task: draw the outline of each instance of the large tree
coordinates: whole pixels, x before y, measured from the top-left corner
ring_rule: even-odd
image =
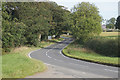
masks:
[[[101,31],[101,22],[102,20],[100,15],[99,14],[98,8],[93,4],[91,4],[88,2],[83,2],[79,4],[72,9],[72,17],[73,15],[72,20],[73,20],[72,23],[73,23],[71,28],[73,35],[75,38],[80,40],[80,39],[84,41],[91,37],[95,35],[98,35]]]
[[[51,15],[52,17],[51,11],[48,6],[53,6],[49,4],[51,3],[43,2],[32,2],[28,3],[24,2],[22,3],[7,3],[8,8],[12,11],[12,15],[13,19],[14,17],[18,19],[19,22],[23,22],[27,27],[26,29],[25,36],[27,41],[26,43],[31,45],[35,45],[36,46],[41,39],[44,40],[46,39],[49,33],[49,22],[51,19]]]
[[[49,29],[50,35],[56,35],[56,37],[60,37],[60,35],[61,35],[63,30],[67,30],[68,26],[68,20],[69,16],[67,16],[71,13],[67,10],[66,10],[64,6],[60,6],[53,2],[49,3],[52,5],[50,8],[52,15],[50,23],[50,31]]]
[[[120,17],[119,15],[116,21],[116,26],[115,24],[116,29],[120,29]]]

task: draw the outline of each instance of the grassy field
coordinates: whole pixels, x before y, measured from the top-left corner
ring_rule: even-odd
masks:
[[[22,47],[16,48],[11,50],[11,52],[4,55],[2,55],[2,78],[23,78],[29,75],[32,75],[36,73],[45,71],[46,69],[46,67],[43,62],[33,59],[31,59],[28,57],[28,53],[35,50],[42,48],[54,43],[55,42],[47,41],[49,42],[42,41],[44,42],[39,43],[39,47]],[[64,39],[60,39],[58,41],[62,40]]]
[[[103,32],[99,35],[102,36],[118,36],[119,35],[120,36],[119,32]]]
[[[91,48],[87,48],[86,49],[85,44],[82,44],[74,42],[68,45],[69,46],[64,49],[63,50],[63,54],[65,54],[65,55],[70,57],[84,60],[93,62],[100,63],[104,64],[117,66],[120,65],[120,63],[118,61],[119,57],[117,57],[118,56],[117,54],[114,54],[114,50],[115,49],[116,51],[117,47],[116,49],[118,43],[116,42],[117,43],[112,43],[110,42],[115,42],[114,40],[117,40],[117,37],[114,38],[116,39],[112,38],[108,38],[108,37],[113,36],[118,36],[118,33],[116,32],[103,32],[99,38],[101,38],[101,36],[107,39],[98,39],[99,41],[91,41],[94,43],[90,43],[90,46],[88,46],[92,48],[90,49]],[[110,54],[109,54],[107,53],[103,53],[107,51],[108,51],[109,51]],[[102,51],[98,51],[101,50],[102,50],[103,54],[98,53]],[[113,54],[115,55],[111,56],[113,55],[111,55],[112,53]],[[116,46],[113,48],[111,47]],[[103,40],[105,41],[100,41],[102,40]],[[113,57],[114,56],[116,56],[116,57]],[[110,52],[111,51],[113,52]],[[107,55],[109,56],[106,56]]]

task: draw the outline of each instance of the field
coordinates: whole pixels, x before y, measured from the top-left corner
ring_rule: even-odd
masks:
[[[99,35],[102,36],[118,36],[119,35],[120,37],[120,33],[118,32],[103,32]]]
[[[119,57],[117,56],[119,56],[118,51],[118,33],[116,32],[104,32],[99,35],[101,36],[97,36],[97,39],[96,37],[83,44],[80,43],[75,41],[72,43],[67,47],[63,50],[63,54],[65,54],[65,55],[73,58],[82,59],[82,60],[94,62],[104,64],[116,66],[120,65],[120,63],[118,61]]]

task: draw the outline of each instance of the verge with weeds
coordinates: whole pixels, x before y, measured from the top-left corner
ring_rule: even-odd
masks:
[[[5,78],[24,78],[26,76],[31,75],[38,72],[43,72],[46,68],[46,66],[40,61],[38,61],[34,59],[30,59],[27,55],[29,52],[40,48],[36,48],[32,47],[33,48],[27,47],[21,47],[19,48],[18,48],[10,52],[10,54],[3,55],[2,58],[2,77]]]
[[[27,76],[32,75],[36,73],[45,71],[46,69],[46,67],[43,62],[33,59],[32,59],[28,57],[28,53],[30,53],[30,52],[41,48],[46,47],[50,45],[55,43],[55,42],[49,41],[43,41],[39,43],[37,47],[33,46],[29,46],[29,47],[24,46],[16,48],[11,49],[10,52],[6,52],[8,53],[4,52],[4,54],[2,56],[2,78],[23,78]],[[64,39],[60,38],[59,39],[55,39],[56,41],[56,42],[61,41]]]
[[[98,39],[92,39],[87,42],[83,44],[79,42],[76,42],[76,41],[68,45],[69,46],[64,49],[63,50],[63,54],[70,57],[79,59],[92,62],[104,64],[115,66],[120,66],[120,64],[118,60],[119,59],[118,48],[118,39],[107,39],[109,38],[105,39],[100,39],[96,38]]]

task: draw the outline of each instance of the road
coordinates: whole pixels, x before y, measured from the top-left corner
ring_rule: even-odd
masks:
[[[65,56],[61,53],[61,50],[67,46],[68,44],[72,42],[72,39],[70,38],[65,38],[65,40],[61,42],[48,46],[49,47],[44,48],[34,51],[29,54],[29,57],[32,58],[43,61],[46,64],[56,66],[57,69],[58,67],[58,72],[60,72],[66,75],[70,75],[75,77],[76,78],[118,78],[118,68],[116,67],[108,66],[100,64],[88,62],[80,60],[73,59]]]

